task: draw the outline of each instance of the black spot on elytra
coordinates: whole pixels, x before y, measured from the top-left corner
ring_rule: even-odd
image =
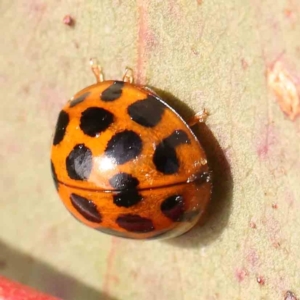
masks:
[[[168,218],[175,222],[180,221],[184,213],[184,200],[182,196],[180,195],[174,195],[169,197],[162,202],[161,207],[160,207],[163,214]]]
[[[73,107],[82,102],[90,95],[90,92],[87,92],[85,93],[71,101],[70,103],[70,107]]]
[[[130,232],[141,233],[145,233],[153,231],[155,229],[152,220],[142,217],[138,215],[128,214],[124,214],[120,216],[116,219],[116,223],[122,228]]]
[[[153,127],[159,123],[161,119],[165,109],[166,108],[164,104],[154,97],[150,95],[146,99],[137,101],[129,106],[128,109],[128,113],[132,120],[141,125],[145,127]]]
[[[171,135],[164,140],[167,143],[171,146],[175,148],[176,147],[182,144],[189,144],[191,143],[189,138],[186,132],[182,130],[175,130]]]
[[[81,118],[80,121],[80,127],[83,132],[87,135],[93,137],[97,136],[100,133],[104,131],[112,124],[114,117],[112,113],[102,108],[98,107],[89,107],[89,108],[82,112]]]
[[[52,176],[55,186],[55,187],[57,191],[59,187],[58,180],[54,165],[52,161],[51,162],[51,170]]]
[[[118,190],[123,190],[136,188],[139,183],[138,179],[129,174],[125,173],[119,173],[115,175],[109,180],[110,185],[115,189]]]
[[[69,123],[69,116],[66,112],[62,110],[59,115],[57,123],[53,141],[53,145],[57,145],[58,144],[63,140],[66,130],[67,127]]]
[[[138,134],[133,131],[127,130],[118,133],[114,135],[108,143],[105,151],[105,155],[113,159],[116,164],[123,164],[130,160],[135,158],[141,153],[142,149],[142,141]]]
[[[107,102],[114,101],[118,99],[122,94],[122,90],[124,83],[125,82],[117,81],[115,82],[105,90],[102,92],[101,96],[101,100]]]
[[[114,204],[118,206],[119,207],[125,207],[127,208],[137,204],[138,203],[143,199],[136,189],[129,189],[120,192],[114,195],[113,198]]]
[[[180,130],[176,130],[168,137],[162,140],[162,142],[158,144],[154,153],[153,160],[157,170],[165,174],[173,174],[177,172],[179,168],[179,163],[176,152],[176,147],[182,144],[190,144],[190,140],[186,132]]]
[[[130,207],[136,204],[142,200],[142,196],[140,195],[136,189],[136,188],[139,183],[138,179],[129,174],[125,173],[121,173],[114,175],[109,181],[110,185],[115,189],[121,191],[113,195],[113,199],[115,204],[120,207]]]
[[[156,149],[153,157],[153,161],[155,165],[157,170],[165,174],[173,174],[177,172],[179,168],[179,162],[176,153],[175,149],[167,145],[161,144],[159,144]]]
[[[70,178],[76,180],[87,180],[91,172],[92,168],[92,153],[90,149],[88,148],[83,144],[79,144],[75,146],[66,159],[66,166],[67,172]]]
[[[97,223],[100,223],[102,220],[101,214],[99,212],[95,204],[90,200],[78,195],[74,193],[70,195],[71,202],[73,206],[83,217],[89,221]]]

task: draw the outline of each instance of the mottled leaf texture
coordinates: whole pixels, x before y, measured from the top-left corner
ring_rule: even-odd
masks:
[[[0,7],[0,67],[1,119],[0,178],[1,186],[0,233],[1,245],[0,266],[2,274],[63,299],[194,300],[269,300],[300,299],[300,274],[299,270],[300,234],[300,5],[300,0],[131,0],[52,1],[48,0],[0,0]],[[155,233],[161,223],[173,227],[183,223],[190,224],[199,211],[196,205],[187,209],[190,199],[181,196],[181,191],[161,191],[162,198],[147,198],[139,189],[140,173],[150,169],[130,168],[131,162],[149,151],[154,153],[157,143],[143,140],[142,132],[147,130],[156,138],[162,130],[165,139],[173,133],[166,119],[169,111],[142,93],[134,94],[136,105],[124,106],[122,75],[127,64],[133,69],[135,84],[149,85],[187,120],[204,108],[210,113],[206,124],[192,127],[206,152],[214,188],[210,208],[201,225],[183,236],[167,241],[136,242],[106,235],[100,232],[140,235]],[[76,198],[74,212],[78,216],[78,210],[93,221],[97,231],[88,228],[69,217],[53,187],[48,154],[51,137],[61,109],[69,115],[62,114],[54,140],[55,150],[65,153],[59,164],[53,160],[55,173],[59,181],[59,191],[64,191],[60,178],[70,175],[74,186],[83,186],[88,179],[97,182],[94,166],[95,156],[102,151],[119,166],[107,176],[107,183],[119,190],[109,198],[116,210],[105,211],[105,201],[93,202],[92,192],[70,191],[67,200],[72,193],[84,196],[88,201]],[[152,163],[166,179],[177,175],[180,167],[179,149],[188,148],[183,138],[181,144],[174,144],[175,138],[160,146]],[[68,104],[67,99],[95,81],[89,67],[89,58],[96,56],[107,79],[113,82],[104,95],[81,91],[80,96]],[[73,144],[69,144],[72,136],[71,128],[86,132]],[[118,127],[119,111],[130,125]],[[71,27],[62,21],[68,14],[74,21]],[[155,212],[149,212],[148,207],[156,208]],[[197,174],[189,174],[190,178],[197,178]],[[106,143],[100,143],[103,135]]]

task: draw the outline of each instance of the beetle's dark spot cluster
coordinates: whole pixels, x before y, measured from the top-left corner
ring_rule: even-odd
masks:
[[[171,135],[164,140],[167,143],[172,147],[174,148],[182,144],[190,144],[191,142],[186,132],[182,130],[175,130]]]
[[[184,200],[182,196],[180,195],[174,195],[169,197],[162,202],[161,207],[160,207],[163,214],[168,218],[175,222],[180,221],[184,213]]]
[[[118,216],[116,222],[121,228],[125,229],[130,232],[143,233],[151,232],[151,231],[155,230],[152,220],[138,215],[130,214],[125,214]]]
[[[129,189],[129,190],[125,190],[117,193],[113,196],[113,200],[115,204],[116,205],[120,207],[124,207],[128,208],[140,202],[143,198],[136,189]]]
[[[139,135],[133,131],[129,130],[124,130],[124,131],[117,133],[112,137],[108,143],[105,151],[105,155],[110,158],[114,160],[116,164],[120,165],[125,163],[137,157],[141,153],[142,149],[142,141]]]
[[[149,94],[147,98],[143,100],[139,100],[135,102],[128,107],[128,113],[132,120],[141,125],[145,127],[153,127],[157,125],[161,120],[165,109],[166,108],[164,104],[160,101],[154,97],[150,95]]]
[[[99,135],[99,134],[107,129],[113,122],[114,117],[113,114],[105,109],[98,107],[89,107],[89,108],[82,112],[82,113],[80,121],[80,127],[83,132],[87,135],[91,137],[95,137]]]
[[[139,183],[138,179],[129,174],[125,173],[118,173],[109,180],[110,184],[114,189],[119,190],[113,195],[113,199],[114,203],[118,206],[125,207],[130,207],[138,203],[142,200],[142,196],[138,193],[137,187]]]
[[[179,162],[176,153],[175,149],[166,144],[160,143],[156,148],[153,158],[153,161],[155,165],[157,170],[165,174],[173,174],[177,172],[179,168]]]
[[[93,222],[98,223],[102,222],[102,217],[96,206],[93,202],[93,201],[73,193],[70,197],[71,202],[74,208],[87,220]]]
[[[124,85],[124,82],[119,81],[115,81],[114,83],[105,90],[102,92],[101,97],[100,97],[102,101],[107,102],[115,101],[116,100],[120,98],[122,94],[122,89]]]
[[[189,144],[191,143],[187,133],[182,130],[176,130],[168,137],[162,140],[162,142],[158,144],[154,152],[153,161],[155,165],[157,170],[165,174],[174,174],[178,171],[179,167],[179,161],[176,152],[176,147],[182,144]]]
[[[69,123],[69,116],[66,112],[62,110],[59,115],[57,123],[53,141],[53,145],[58,145],[63,139],[65,135],[66,129]]]
[[[78,97],[74,99],[70,102],[70,106],[71,108],[79,104],[85,100],[90,94],[90,92],[87,92]]]
[[[55,186],[56,190],[58,190],[59,186],[58,180],[54,165],[52,161],[51,162],[51,170],[52,176]]]
[[[139,183],[138,179],[134,177],[130,174],[126,173],[119,173],[115,175],[109,180],[110,185],[115,189],[118,190],[123,190],[132,189],[136,188]]]
[[[79,144],[75,146],[66,159],[66,166],[67,172],[70,178],[76,180],[86,180],[88,179],[92,169],[92,153],[90,149],[83,144]]]

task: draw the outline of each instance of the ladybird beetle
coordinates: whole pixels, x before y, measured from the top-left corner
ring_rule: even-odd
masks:
[[[102,72],[95,59],[91,59],[91,64],[97,83],[78,92],[65,106],[59,114],[54,135],[51,153],[51,166],[54,183],[61,199],[66,207],[75,218],[87,225],[102,232],[119,237],[137,239],[170,238],[180,235],[192,228],[201,217],[210,199],[212,188],[210,173],[204,150],[189,126],[176,111],[163,101],[155,92],[144,86],[134,85],[132,71],[128,68],[122,81],[104,81]],[[194,119],[202,120],[203,113]]]

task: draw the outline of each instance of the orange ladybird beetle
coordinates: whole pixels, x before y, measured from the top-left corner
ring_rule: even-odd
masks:
[[[97,83],[78,92],[65,106],[59,114],[54,135],[51,156],[51,169],[56,188],[63,203],[73,216],[83,223],[102,232],[119,237],[137,239],[170,238],[180,235],[192,228],[201,217],[210,199],[212,189],[211,176],[204,151],[190,127],[175,110],[167,104],[154,92],[146,87],[133,84],[132,70],[127,69],[122,81],[104,81],[102,72],[95,59],[91,59],[91,64]],[[193,119],[200,121],[205,117],[205,111]]]

